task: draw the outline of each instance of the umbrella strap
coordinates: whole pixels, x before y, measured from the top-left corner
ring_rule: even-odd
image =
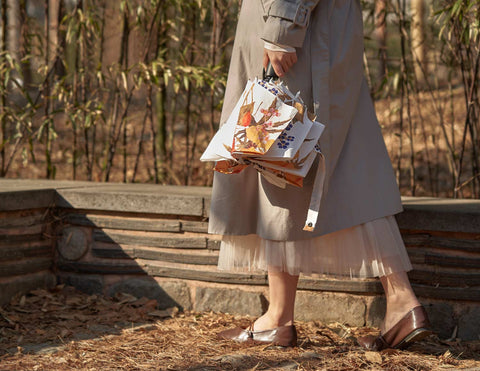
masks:
[[[325,172],[326,168],[325,163],[325,159],[322,153],[319,153],[319,162],[314,182],[306,221],[303,230],[313,232],[315,228],[317,221],[321,200],[322,199],[325,177]]]

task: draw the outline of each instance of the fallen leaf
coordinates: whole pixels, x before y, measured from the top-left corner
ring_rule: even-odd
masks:
[[[143,306],[150,301],[152,300],[146,297],[143,297],[131,303],[132,306],[134,307],[138,307]]]
[[[60,333],[60,337],[66,337],[72,333],[70,330],[66,329],[62,329]]]
[[[138,300],[136,297],[130,294],[126,293],[119,293],[115,295],[115,298],[119,301],[118,304],[130,303],[134,302]]]
[[[168,308],[164,310],[156,310],[148,313],[148,315],[163,318],[169,317],[173,317],[178,313],[179,309],[176,307],[172,307],[174,308]]]
[[[365,356],[366,360],[372,363],[380,364],[383,362],[382,357],[378,352],[373,352],[367,351],[366,353],[365,351]]]

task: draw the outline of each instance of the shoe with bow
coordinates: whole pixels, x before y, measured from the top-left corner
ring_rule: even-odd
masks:
[[[368,350],[376,350],[378,351],[389,348],[398,349],[404,349],[413,343],[421,340],[433,333],[430,329],[430,323],[426,312],[423,306],[417,306],[411,310],[398,322],[388,331],[384,334],[377,337],[370,335],[358,338],[357,341],[359,345]]]
[[[271,344],[276,346],[293,347],[297,345],[297,333],[294,325],[284,326],[278,327],[270,330],[256,331],[253,330],[253,323],[246,329],[239,327],[222,331],[216,335],[219,339],[233,340],[239,342],[249,342]]]

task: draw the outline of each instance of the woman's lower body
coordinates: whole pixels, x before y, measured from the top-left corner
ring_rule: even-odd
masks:
[[[274,241],[262,239],[256,235],[238,236],[224,236],[222,241],[218,267],[222,270],[268,271],[269,285],[269,307],[266,313],[255,321],[252,331],[263,331],[293,325],[295,296],[299,275],[324,274],[353,278],[379,277],[385,292],[387,307],[382,333],[386,333],[410,311],[420,305],[411,287],[406,272],[412,268],[394,216],[388,216],[322,236],[307,240],[291,241]]]

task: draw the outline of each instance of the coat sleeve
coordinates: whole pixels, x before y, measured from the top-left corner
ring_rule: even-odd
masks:
[[[266,41],[271,43],[296,47],[302,47],[311,13],[320,0],[274,0],[272,1],[264,0],[264,4],[269,3],[264,8],[265,12],[264,14],[265,24],[261,38]]]

